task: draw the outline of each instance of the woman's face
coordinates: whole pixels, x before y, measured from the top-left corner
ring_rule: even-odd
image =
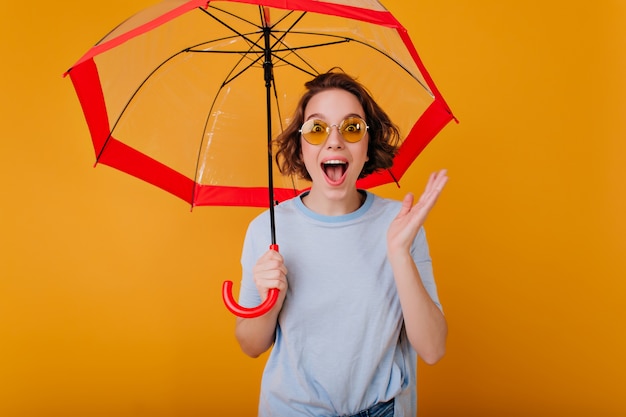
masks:
[[[304,122],[312,119],[323,120],[330,127],[330,133],[324,142],[318,145],[311,144],[301,137],[302,155],[306,168],[312,179],[313,183],[312,189],[317,192],[322,191],[330,199],[340,199],[355,190],[357,180],[368,158],[368,133],[359,141],[355,143],[347,142],[340,132],[338,126],[347,118],[355,116],[365,120],[365,113],[359,101],[353,94],[341,89],[328,89],[313,96],[308,103],[304,112]]]

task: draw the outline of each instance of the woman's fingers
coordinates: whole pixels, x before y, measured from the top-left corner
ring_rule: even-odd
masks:
[[[287,282],[286,277],[287,273],[287,269],[285,265],[281,254],[273,250],[268,250],[258,261],[253,270],[255,282],[260,292],[264,294],[271,288],[277,288],[284,291],[287,287]]]
[[[428,181],[424,191],[416,205],[420,205],[424,206],[430,210],[436,201],[439,195],[445,186],[448,180],[447,173],[445,169],[438,172],[431,174]]]

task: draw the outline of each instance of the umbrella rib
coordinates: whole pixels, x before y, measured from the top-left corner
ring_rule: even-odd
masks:
[[[232,12],[210,4],[211,9],[221,12],[231,17],[244,22],[261,30],[261,26]],[[236,33],[236,31],[226,24],[216,16],[204,8],[200,7],[198,9],[217,21],[221,23],[225,26],[232,30]]]
[[[185,50],[192,53],[211,54],[233,54],[242,56],[232,68],[228,75],[223,82],[222,87],[228,84],[234,80],[240,75],[251,67],[258,63],[264,56],[259,53],[252,52],[253,46],[252,46],[246,51],[241,50],[235,51],[202,50],[192,49],[196,47],[188,48],[190,49]],[[239,65],[242,62],[251,55],[258,55],[255,59],[251,60],[245,67],[234,75],[232,75],[234,71]]]
[[[297,68],[294,63],[289,62],[285,59],[275,55],[276,53],[283,52],[291,52],[303,62],[307,63],[307,61],[297,54],[296,51],[301,50],[321,47],[348,42],[354,42],[371,49],[377,52],[396,64],[400,68],[423,87],[432,98],[434,95],[425,83],[413,75],[413,73],[395,58],[385,51],[372,45],[357,39],[348,37],[329,34],[324,34],[312,32],[291,31],[290,34],[309,35],[321,37],[333,38],[337,40],[295,47],[290,47],[281,41],[281,43],[284,47],[284,49],[273,50],[273,54],[280,60]],[[280,38],[283,39],[284,35]]]
[[[232,68],[234,69],[255,47],[259,48],[259,55],[256,59],[252,61],[240,71],[231,77],[226,79],[223,86],[233,81],[239,76],[260,61],[264,57],[260,53],[263,49],[257,41],[253,40],[248,36],[251,34],[258,34],[260,32],[253,32],[245,34],[237,30],[207,10],[200,8],[201,11],[216,21],[235,34],[233,37],[238,37],[244,40],[250,44],[250,48],[246,51],[219,51],[201,50],[193,49],[207,42],[188,48],[190,52],[205,53],[221,53],[242,54],[242,59]],[[271,35],[275,38],[275,42],[271,48],[272,54],[275,58],[309,75],[314,76],[318,73],[313,67],[309,65],[312,71],[308,71],[301,67],[278,56],[277,53],[287,51],[294,53],[302,62],[307,63],[304,59],[296,54],[294,48],[290,48],[274,51],[275,45],[285,45],[283,39],[290,33],[292,28],[307,14],[303,11],[291,24],[289,28],[283,32],[280,37],[273,36],[277,31],[270,31]],[[242,17],[215,6],[213,10],[217,10],[232,17],[247,23],[261,31],[262,27]],[[274,27],[291,15],[295,11],[290,11],[280,18],[272,27]],[[338,41],[334,43],[339,43],[342,41]],[[328,45],[333,44],[330,41]]]
[[[332,45],[350,42],[349,38],[333,42],[328,42],[323,44],[309,45],[298,47],[290,47],[285,45],[285,49],[277,50],[273,50],[272,55],[278,60],[288,65],[312,76],[315,76],[320,73],[305,59],[297,53],[297,51],[306,49],[310,49],[319,47]],[[311,71],[307,70],[301,66],[287,59],[287,57],[282,57],[277,54],[281,52],[288,52],[292,54],[297,57],[300,61],[310,68]]]
[[[200,8],[200,10],[223,26],[229,30],[237,36],[240,37],[248,42],[252,45],[256,46],[261,52],[264,48],[255,41],[251,39],[245,34],[237,30],[218,17],[211,13],[207,10]],[[259,33],[262,31],[262,27],[253,23],[254,22],[249,21],[231,13],[216,7],[213,8],[241,20],[249,24],[254,27],[259,31],[255,32],[250,33]]]
[[[241,58],[233,68],[233,70],[248,56],[255,47],[258,48],[258,57],[236,74],[231,77],[227,77],[224,82],[223,86],[231,82],[248,69],[257,63],[264,57],[262,53],[265,49],[258,42],[250,38],[249,35],[261,33],[262,27],[250,21],[232,13],[217,7],[213,8],[230,16],[245,22],[258,29],[258,32],[252,32],[245,34],[237,30],[207,10],[200,8],[201,11],[214,20],[235,34],[234,37],[238,37],[249,43],[250,47],[247,51],[217,51],[195,50],[189,49],[190,52],[207,53],[229,53],[240,54]],[[233,73],[232,70],[229,75]],[[198,44],[198,46],[203,44]]]
[[[131,94],[126,103],[120,112],[119,116],[117,118],[110,129],[109,133],[101,149],[96,158],[96,161],[99,161],[117,126],[122,118],[125,114],[131,103],[143,87],[157,71],[173,58],[187,51],[186,49],[173,54],[162,62],[153,69],[139,84],[133,93]]]
[[[281,36],[275,36],[278,31],[274,30],[270,32],[275,41],[271,48],[273,56],[277,59],[313,77],[320,73],[312,65],[294,50],[289,48],[285,43],[284,40],[287,35],[293,33],[293,28],[303,19],[307,12],[302,12],[292,23],[289,28],[284,31]],[[308,71],[301,67],[278,56],[277,54],[278,50],[275,49],[279,44],[284,46],[292,53],[313,71]],[[293,11],[288,13],[280,19],[272,26],[273,28],[284,20],[286,17],[291,15]],[[342,42],[340,41],[336,43]]]

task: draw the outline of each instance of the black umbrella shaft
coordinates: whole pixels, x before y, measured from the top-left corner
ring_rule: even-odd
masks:
[[[276,244],[275,219],[274,210],[273,168],[272,143],[271,103],[271,87],[273,79],[273,68],[271,52],[270,35],[271,28],[268,25],[263,27],[265,46],[264,51],[265,55],[264,66],[264,75],[266,91],[267,132],[267,146],[268,168],[268,191],[270,218],[271,240],[272,245]]]

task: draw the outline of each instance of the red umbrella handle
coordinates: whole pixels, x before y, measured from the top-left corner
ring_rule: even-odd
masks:
[[[272,309],[278,300],[279,290],[275,288],[270,289],[266,298],[265,301],[256,307],[251,308],[240,306],[235,300],[232,294],[233,281],[224,281],[222,289],[222,294],[225,305],[229,311],[230,311],[235,315],[242,318],[255,318],[264,315]],[[278,251],[278,245],[272,244],[269,248]]]

